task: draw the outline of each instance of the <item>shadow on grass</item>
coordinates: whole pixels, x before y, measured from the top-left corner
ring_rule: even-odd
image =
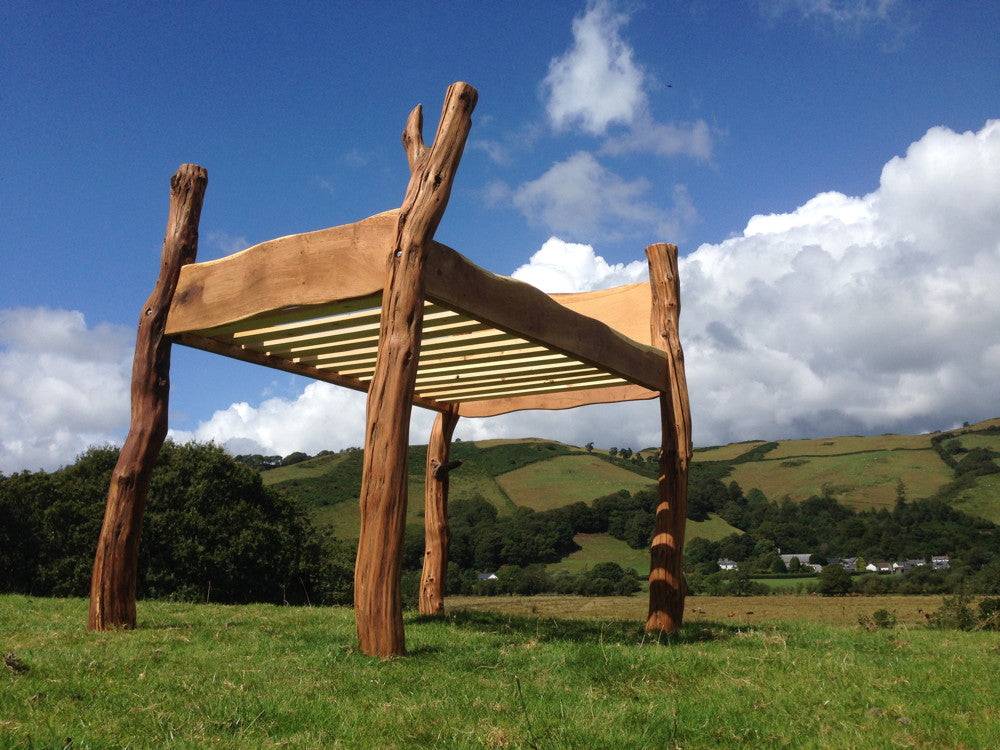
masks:
[[[586,644],[606,643],[679,645],[725,639],[740,629],[733,625],[710,622],[691,623],[684,625],[679,633],[671,636],[646,633],[641,623],[618,620],[585,620],[521,616],[479,611],[460,610],[438,617],[418,616],[409,621],[414,625],[431,624],[442,624],[468,630],[547,642],[559,641]]]

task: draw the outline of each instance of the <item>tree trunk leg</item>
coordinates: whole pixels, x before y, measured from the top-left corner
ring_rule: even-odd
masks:
[[[425,478],[425,512],[424,517],[425,539],[425,549],[419,594],[419,612],[424,615],[439,615],[444,613],[444,592],[447,571],[449,534],[447,511],[449,480],[448,466],[451,440],[458,418],[457,410],[438,414],[433,426],[427,450]]]
[[[394,245],[388,249],[387,278],[383,293],[377,363],[368,393],[363,471],[359,501],[361,521],[355,571],[355,615],[360,649],[366,654],[386,658],[405,653],[400,586],[401,555],[407,499],[407,457],[412,399],[418,364],[424,300],[424,267],[426,252],[445,209],[471,123],[471,113],[478,97],[474,88],[461,82],[450,85],[433,145],[429,149],[422,147],[420,108],[415,108],[407,123],[404,142],[411,165],[411,176],[399,215]]]
[[[180,167],[171,180],[169,211],[158,279],[140,314],[132,371],[130,428],[111,477],[104,518],[96,551],[92,576],[88,625],[93,630],[134,627],[136,623],[137,560],[142,521],[151,474],[167,431],[171,340],[163,335],[165,324],[182,266],[195,260],[197,249],[199,220],[207,181],[207,171],[198,165],[185,164]]]
[[[686,522],[689,465],[692,453],[691,436],[691,421],[683,354],[679,335],[680,293],[676,245],[656,244],[647,248],[652,298],[651,331],[652,344],[666,353],[666,383],[660,398],[662,440],[658,484],[659,501],[657,506],[651,552],[649,608],[645,630],[652,632],[675,633],[682,625],[686,591],[683,573],[683,552]]]

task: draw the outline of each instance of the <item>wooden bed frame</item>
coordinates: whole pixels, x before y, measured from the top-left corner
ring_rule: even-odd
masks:
[[[659,398],[663,438],[658,505],[651,553],[649,631],[672,633],[682,624],[684,597],[682,559],[691,440],[690,414],[678,326],[680,308],[676,245],[655,244],[646,248],[651,281],[592,292],[548,295],[523,282],[490,273],[434,239],[470,128],[478,92],[465,82],[449,86],[433,145],[423,145],[421,106],[411,111],[402,138],[412,174],[401,206],[346,225],[278,238],[215,261],[196,263],[198,225],[208,174],[200,165],[182,165],[171,181],[170,205],[159,278],[140,315],[132,377],[132,414],[130,429],[113,474],[94,566],[88,624],[92,630],[134,626],[138,542],[150,475],[167,430],[170,346],[174,342],[358,390],[368,394],[363,473],[360,496],[361,524],[355,574],[355,609],[361,650],[384,658],[405,653],[399,586],[401,552],[407,499],[406,462],[412,404],[438,412],[427,453],[425,511],[426,550],[420,590],[420,611],[425,614],[442,614],[448,538],[447,504],[450,439],[459,417],[485,417],[526,409],[566,409],[582,405]]]

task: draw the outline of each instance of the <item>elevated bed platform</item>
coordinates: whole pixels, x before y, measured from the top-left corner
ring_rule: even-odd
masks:
[[[522,409],[561,409],[588,404],[655,398],[667,376],[664,355],[650,345],[650,285],[636,284],[601,291],[550,296],[527,284],[483,270],[452,249],[433,241],[427,251],[423,316],[413,403],[442,412],[457,404],[460,417],[484,417]],[[167,320],[166,333],[180,343],[362,391],[368,391],[377,360],[386,254],[394,239],[399,210],[391,210],[356,223],[271,240],[218,260],[183,266]]]
[[[439,412],[429,441],[425,474],[425,554],[420,590],[420,612],[431,616],[443,612],[448,537],[447,504],[450,441],[459,417],[485,417],[526,409],[565,409],[583,405],[658,398],[663,435],[656,522],[651,546],[649,632],[672,633],[682,624],[684,597],[682,563],[691,427],[679,326],[680,303],[676,245],[654,244],[646,248],[651,281],[590,292],[548,295],[523,282],[486,271],[433,238],[448,202],[478,95],[467,83],[449,87],[433,144],[423,144],[421,106],[410,112],[402,137],[411,175],[401,206],[349,224],[270,240],[218,260],[196,263],[198,227],[208,174],[201,166],[184,164],[172,178],[167,226],[157,284],[140,312],[132,376],[132,415],[129,432],[113,474],[94,564],[88,627],[101,630],[134,626],[138,545],[150,474],[167,431],[170,349],[174,342],[368,393],[355,586],[355,606],[359,644],[363,652],[385,658],[405,653],[400,591],[400,563],[407,502],[407,457],[412,404]]]

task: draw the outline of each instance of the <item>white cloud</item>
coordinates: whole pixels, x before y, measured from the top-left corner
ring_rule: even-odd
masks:
[[[672,208],[664,209],[647,199],[651,185],[644,179],[627,180],[604,167],[589,152],[581,151],[554,165],[538,178],[522,184],[512,192],[511,200],[528,220],[574,239],[583,237],[606,239],[618,239],[629,235],[648,234],[665,237],[675,237],[698,217],[685,187],[680,185],[674,187]],[[491,190],[490,195],[498,194],[496,190]]]
[[[592,246],[566,242],[556,237],[550,237],[530,259],[528,263],[521,266],[512,273],[513,277],[549,292],[567,292],[597,289],[636,282],[646,276],[647,268],[645,262],[635,261],[625,264],[609,264],[604,258],[597,255]]]
[[[226,255],[245,249],[251,245],[244,235],[238,235],[220,231],[209,231],[206,238],[209,245],[216,250]]]
[[[644,86],[645,73],[634,61],[632,48],[621,38],[620,30],[628,20],[628,14],[615,12],[610,2],[602,1],[589,3],[586,13],[572,20],[574,44],[565,54],[552,60],[542,86],[547,98],[546,108],[550,121],[558,130],[576,124],[591,135],[602,135],[611,124],[631,124],[638,113],[646,107],[647,101]]]
[[[129,411],[128,397],[132,334],[126,327],[105,325],[88,327],[82,313],[68,310],[15,308],[0,311],[0,471],[9,472],[22,469],[54,468],[67,462],[90,445],[119,441],[127,428]]]
[[[662,156],[687,155],[707,161],[712,157],[713,143],[712,131],[704,120],[698,120],[692,123],[657,123],[647,115],[641,115],[630,130],[624,133],[608,138],[600,149],[603,154],[616,155],[631,153],[652,153]]]
[[[703,245],[681,261],[684,336],[696,440],[704,444],[751,438],[936,428],[1000,412],[996,364],[1000,350],[1000,211],[1000,121],[989,122],[979,133],[959,133],[936,127],[883,168],[879,189],[860,198],[824,192],[790,213],[751,217],[743,234],[720,243]],[[516,273],[544,287],[567,289],[567,280],[574,280],[578,289],[589,289],[606,274],[604,261],[587,246],[567,246],[562,262],[555,252],[540,253]],[[654,411],[630,423],[642,435],[652,434]]]
[[[238,402],[218,411],[191,431],[171,431],[171,437],[179,441],[194,440],[216,442],[234,453],[258,453],[286,455],[295,451],[315,453],[321,450],[337,450],[363,443],[365,419],[365,394],[318,381],[308,384],[296,398],[271,397],[254,406],[246,402]],[[433,415],[425,410],[415,409],[411,422],[415,442],[429,432]]]
[[[765,16],[778,17],[793,12],[804,18],[816,18],[839,24],[852,24],[875,21],[884,22],[890,20],[896,10],[900,7],[896,0],[760,0],[760,7]]]
[[[636,61],[634,51],[620,33],[629,19],[629,14],[618,10],[610,0],[596,0],[589,3],[585,12],[572,21],[573,46],[562,55],[552,59],[542,87],[549,122],[557,131],[575,127],[593,136],[602,136],[615,127],[625,129],[605,141],[604,152],[615,155],[627,153],[646,152],[664,156],[685,155],[704,160],[710,159],[713,145],[712,131],[702,119],[692,123],[658,123],[651,115],[649,96],[650,76]]]

